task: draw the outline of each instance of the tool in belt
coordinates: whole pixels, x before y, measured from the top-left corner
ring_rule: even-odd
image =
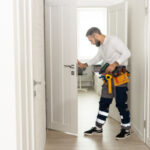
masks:
[[[109,65],[107,62],[106,64],[104,64],[101,68],[99,72],[99,74],[101,74],[100,78],[102,78],[104,82],[105,85],[108,85],[108,93],[111,94],[112,92],[112,78],[114,82],[114,86],[119,86],[121,85],[129,82],[129,78],[128,78],[130,75],[131,74],[127,71],[125,66],[120,66],[116,67],[114,71],[110,74],[105,73],[106,70]]]

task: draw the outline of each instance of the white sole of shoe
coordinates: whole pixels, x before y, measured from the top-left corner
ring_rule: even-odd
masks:
[[[89,136],[98,135],[102,135],[102,133],[91,133],[93,134],[84,133],[84,135]]]

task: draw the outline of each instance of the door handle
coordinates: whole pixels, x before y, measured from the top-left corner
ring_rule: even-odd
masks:
[[[43,83],[40,81],[33,80],[33,85],[35,86],[39,84],[40,85]]]
[[[63,65],[66,67],[73,69],[75,68],[75,65],[73,64],[71,65]]]

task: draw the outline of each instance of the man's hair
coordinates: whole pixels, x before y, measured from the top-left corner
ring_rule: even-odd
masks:
[[[89,29],[88,30],[86,34],[86,36],[89,36],[90,34],[90,36],[94,34],[95,33],[102,34],[100,30],[101,29],[99,29],[96,27],[92,27]]]

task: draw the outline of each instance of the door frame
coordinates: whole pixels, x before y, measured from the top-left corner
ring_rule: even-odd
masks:
[[[18,0],[14,0],[13,5],[13,19],[14,25],[13,23],[14,29],[14,41],[15,73],[15,84],[16,94],[15,92],[16,98],[16,113],[17,145],[17,150],[35,150],[35,142],[34,121],[34,109],[33,88],[33,80],[32,69],[33,71],[32,64],[32,13],[32,9],[33,1],[29,0],[24,0],[20,1]]]
[[[150,88],[150,50],[149,52],[150,48],[150,11],[149,13],[150,7],[150,0],[146,0],[145,3],[145,14],[146,12],[145,19],[145,32],[144,30],[145,38],[145,66],[144,65],[145,69],[145,82],[144,80],[145,86],[145,91],[144,96],[145,94],[144,101],[144,141],[150,148],[150,140],[148,138],[149,134],[147,133],[150,133],[150,124],[149,126],[150,119],[149,121],[150,115],[150,106],[149,108],[150,104],[150,92],[149,94]]]

